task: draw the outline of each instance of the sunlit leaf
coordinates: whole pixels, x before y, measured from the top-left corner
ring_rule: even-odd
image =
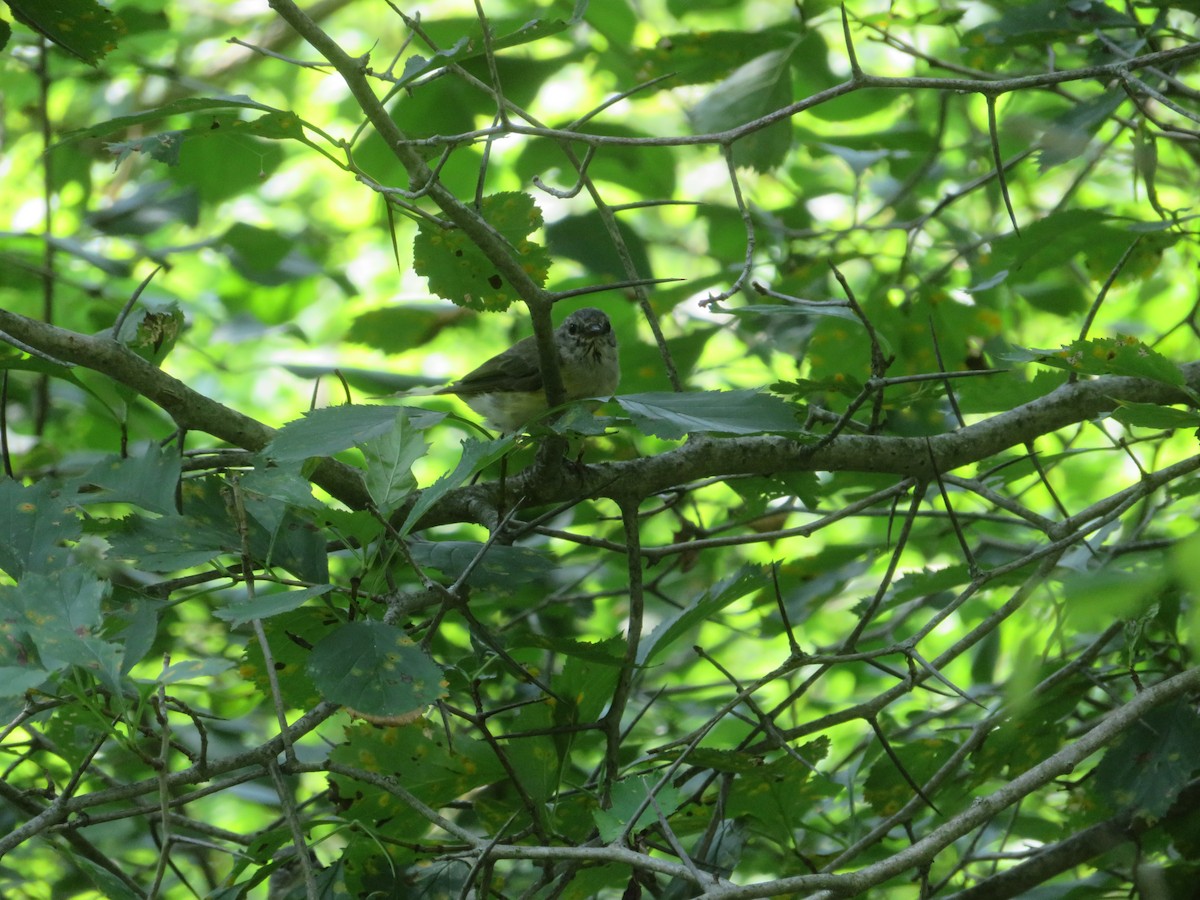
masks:
[[[430,289],[440,296],[462,306],[479,310],[504,310],[519,297],[483,252],[461,229],[444,229],[422,222],[414,242],[414,272],[428,278]],[[505,238],[512,256],[536,284],[544,284],[551,261],[545,249],[527,238],[542,225],[542,213],[528,194],[506,193],[484,197],[480,212],[495,231]]]
[[[633,420],[636,427],[644,433],[668,439],[677,439],[691,433],[744,434],[781,433],[799,434],[803,432],[802,424],[798,421],[794,408],[780,400],[754,391],[708,391],[704,392],[630,394],[617,396],[617,401]]]

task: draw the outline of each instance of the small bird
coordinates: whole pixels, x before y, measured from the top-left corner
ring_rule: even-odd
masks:
[[[548,409],[535,337],[527,337],[505,351],[493,357],[460,379],[438,390],[435,394],[455,394],[486,419],[491,426],[503,432],[518,431]],[[609,317],[599,309],[588,307],[572,312],[555,331],[554,338],[567,401],[609,396],[615,392],[620,376],[617,342]]]

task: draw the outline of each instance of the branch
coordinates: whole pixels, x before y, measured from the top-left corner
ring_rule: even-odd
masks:
[[[508,242],[474,209],[460,201],[448,188],[435,178],[419,152],[396,123],[372,89],[366,74],[367,57],[352,58],[291,0],[269,0],[270,6],[305,40],[326,58],[343,79],[361,110],[408,173],[411,184],[427,185],[427,194],[451,221],[465,233],[529,307],[539,351],[540,364],[549,405],[553,407],[565,401],[565,395],[553,341],[553,326],[550,316],[551,301],[546,292],[530,276],[511,252]]]
[[[643,498],[700,478],[810,471],[846,471],[886,473],[926,480],[996,454],[1062,428],[1091,419],[1118,408],[1118,401],[1163,404],[1190,403],[1183,390],[1145,379],[1120,376],[1106,376],[1062,386],[1047,395],[954,432],[927,438],[843,434],[818,449],[796,439],[774,436],[723,439],[693,438],[681,447],[651,457],[592,465],[576,477],[561,480],[533,477],[527,472],[509,481],[508,490],[524,497],[526,509],[561,502],[576,496],[605,497],[620,502],[628,498]],[[489,482],[456,490],[434,505],[420,522],[421,527],[475,520],[478,510],[496,507],[498,486]],[[1200,391],[1200,362],[1182,366],[1188,389]]]
[[[1190,403],[1185,391],[1159,382],[1123,376],[1106,376],[1064,385],[1039,399],[953,432],[926,438],[842,434],[817,448],[799,440],[776,436],[723,439],[694,438],[679,448],[651,457],[594,465],[548,478],[546,471],[526,472],[509,481],[508,491],[524,498],[526,509],[591,496],[634,501],[699,478],[806,471],[851,471],[885,473],[927,480],[1063,428],[1113,411],[1120,401],[1161,404]],[[0,309],[0,340],[9,336],[38,352],[94,370],[130,388],[166,411],[180,428],[204,432],[250,451],[261,450],[276,433],[269,426],[200,394],[110,338],[83,335]],[[479,520],[479,510],[495,509],[500,502],[498,483],[484,483],[452,490],[422,517],[420,527]],[[368,498],[357,470],[327,458],[317,465],[311,480],[352,509],[367,508]],[[1188,390],[1200,392],[1200,362],[1182,366]],[[402,520],[421,495],[418,491],[397,514]]]
[[[1124,706],[1118,709],[1072,744],[1028,770],[990,795],[978,798],[964,811],[913,844],[881,861],[849,874],[837,875],[804,875],[759,884],[725,888],[710,888],[705,897],[723,900],[766,897],[820,889],[819,900],[859,895],[893,877],[930,861],[940,851],[970,831],[993,820],[997,814],[1047,783],[1071,772],[1075,766],[1105,746],[1152,709],[1172,699],[1200,690],[1200,668],[1193,668],[1145,690]]]
[[[0,308],[0,339],[17,346],[10,336],[30,348],[60,361],[92,369],[135,391],[164,410],[181,429],[204,432],[247,450],[262,450],[276,434],[274,429],[193,390],[181,381],[161,370],[108,336],[90,336],[49,325]],[[352,508],[365,508],[368,498],[359,474],[352,468],[330,459],[321,460],[311,480]]]

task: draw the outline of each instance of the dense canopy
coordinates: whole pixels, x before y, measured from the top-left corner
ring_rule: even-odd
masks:
[[[1200,181],[1200,7],[1192,0],[1029,2],[638,0],[139,2],[10,0],[0,23],[0,698],[0,895],[15,897],[941,898],[1191,896],[1200,864],[1200,616],[1197,185]],[[460,399],[433,391],[530,336],[549,412],[512,434],[492,434]],[[554,328],[581,306],[604,310],[620,343],[621,383],[586,403],[555,349]]]

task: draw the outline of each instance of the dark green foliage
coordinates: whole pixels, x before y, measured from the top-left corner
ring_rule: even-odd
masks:
[[[412,9],[371,0],[293,5],[8,2],[16,24],[0,23],[0,464],[0,895],[74,897],[698,897],[1183,896],[1196,881],[1197,821],[1200,363],[1195,284],[1200,50],[1196,2],[846,3],[743,4],[726,0],[493,2]],[[574,404],[519,433],[492,437],[442,385],[583,305],[604,309],[621,344],[619,396]]]

